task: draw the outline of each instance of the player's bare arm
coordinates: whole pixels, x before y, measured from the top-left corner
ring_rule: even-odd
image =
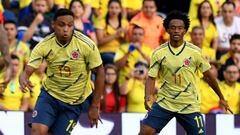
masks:
[[[25,92],[29,91],[26,89],[30,89],[29,90],[33,88],[33,85],[29,79],[32,74],[35,70],[34,68],[28,65],[25,67],[25,69],[22,73],[19,78],[20,89],[24,92]]]
[[[207,70],[207,71],[203,73],[204,77],[204,81],[205,79],[206,81],[211,87],[213,89],[220,99],[220,103],[224,108],[226,111],[229,111],[233,114],[232,110],[230,108],[224,98],[221,92],[217,82],[216,80],[211,74],[209,70]]]
[[[95,84],[95,88],[93,92],[93,99],[91,105],[89,109],[88,116],[90,121],[91,127],[94,125],[98,126],[98,120],[100,120],[101,121],[99,112],[100,108],[100,99],[104,89],[104,69],[102,65],[101,65],[97,67],[92,70],[95,74],[96,76]]]
[[[146,81],[145,94],[145,99],[144,106],[145,104],[145,109],[149,111],[151,110],[151,108],[148,103],[148,102],[152,99],[150,98],[154,96],[155,86],[155,78],[148,76]]]

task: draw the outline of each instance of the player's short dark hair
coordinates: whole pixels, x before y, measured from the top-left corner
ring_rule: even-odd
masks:
[[[17,28],[17,24],[16,21],[12,20],[6,20],[5,22],[4,20],[4,25],[7,24],[14,24]]]
[[[14,60],[15,60],[15,59],[19,61],[20,60],[18,56],[14,54],[11,54],[11,59]]]
[[[58,17],[62,16],[69,15],[73,17],[74,17],[73,12],[70,10],[68,9],[62,8],[58,10],[57,10],[54,16],[54,22]]]
[[[232,43],[232,41],[237,39],[240,40],[240,34],[236,34],[236,33],[232,35],[230,39],[230,43]]]
[[[169,24],[171,20],[176,19],[182,20],[184,22],[184,26],[186,30],[187,31],[189,27],[190,23],[190,21],[189,17],[180,11],[175,10],[171,12],[170,12],[164,20],[164,23],[163,24],[166,30],[168,30]]]

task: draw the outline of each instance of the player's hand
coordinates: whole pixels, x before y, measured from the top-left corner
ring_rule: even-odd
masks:
[[[88,119],[89,117],[91,127],[93,127],[95,124],[97,129],[98,126],[98,119],[102,124],[102,122],[100,118],[100,112],[99,107],[94,106],[90,106],[88,113]]]
[[[150,108],[149,102],[151,102],[151,100],[150,96],[146,96],[145,98],[144,105],[146,110],[151,111],[151,106]]]
[[[223,106],[223,107],[227,113],[228,110],[232,115],[233,113],[229,106],[225,100],[221,99],[220,101],[220,105]]]
[[[22,90],[23,93],[24,91],[24,93],[29,91],[30,90],[34,87],[32,83],[31,82],[30,80],[29,82],[29,78],[25,73],[24,71],[20,76],[19,78],[20,90]]]

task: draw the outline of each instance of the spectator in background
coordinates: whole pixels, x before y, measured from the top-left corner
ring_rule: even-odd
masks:
[[[235,17],[235,5],[233,2],[227,1],[223,3],[222,8],[222,17],[216,18],[215,20],[218,33],[219,37],[218,35],[219,45],[217,51],[217,59],[218,59],[230,49],[230,45],[229,40],[234,33],[240,34],[240,17],[239,19],[236,15]]]
[[[220,85],[221,90],[230,108],[232,109],[234,115],[235,114],[240,114],[240,85],[237,81],[239,78],[239,70],[238,66],[233,64],[234,65],[227,65],[225,69],[224,70],[224,77],[225,81],[221,82]]]
[[[29,102],[30,92],[24,93],[20,90],[20,86],[18,80],[19,65],[20,63],[19,58],[15,55],[11,55],[11,61],[13,68],[13,70],[10,82],[9,83],[3,94],[3,96],[4,97],[0,98],[0,110],[5,110],[5,111],[9,110],[20,111],[26,111],[28,110]]]
[[[219,79],[222,80],[223,80],[223,72],[227,65],[231,65],[233,64],[237,65],[240,70],[240,34],[233,34],[231,38],[230,39],[230,50],[220,58],[220,62],[222,65],[222,66],[219,72]]]
[[[91,3],[91,4],[93,11],[93,23],[96,23],[100,18],[100,20],[105,17],[108,11],[108,6],[109,0],[92,0]]]
[[[204,37],[203,46],[208,47],[214,48],[214,50],[217,50],[218,42],[218,33],[215,24],[214,20],[213,9],[210,2],[208,0],[204,0],[201,4],[200,2],[199,8],[198,6],[197,18],[192,20],[190,24],[189,33],[191,33],[194,26],[199,26],[199,25],[203,27],[204,29],[205,36]]]
[[[196,26],[192,28],[191,37],[191,41],[192,43],[200,48],[201,48],[203,55],[208,61],[215,61],[216,59],[216,52],[213,48],[207,47],[209,46],[204,45],[204,39],[205,35],[204,28],[201,26]]]
[[[3,18],[1,18],[1,16],[3,17],[1,13],[0,14],[0,34],[1,32],[0,37],[0,95],[1,95],[10,80],[10,79],[12,72],[12,68],[10,59],[9,48],[9,44],[7,39],[7,35],[3,27]]]
[[[126,13],[124,17],[130,19],[135,16],[138,12],[140,12],[142,8],[143,0],[121,0],[123,9],[123,12]]]
[[[126,19],[122,18],[121,11],[122,9],[121,4],[119,0],[110,0],[108,4],[108,11],[106,17],[98,21],[95,25],[99,51],[100,51],[104,66],[106,64],[113,63],[113,58],[114,60],[115,53],[119,48],[121,43],[125,41],[126,37],[126,33],[128,28],[128,22]]]
[[[24,31],[24,35],[22,40],[25,42],[29,42],[31,46],[30,45],[30,49],[33,49],[36,44],[41,41],[42,41],[43,38],[49,34],[50,34],[51,30],[51,18],[45,15],[49,11],[48,6],[47,0],[34,0],[33,3],[35,5],[34,8],[34,13],[33,13],[29,16],[25,17],[19,24],[18,30],[20,31]]]
[[[146,77],[147,77],[148,64],[140,61],[135,64],[135,67],[128,76],[128,77],[120,86],[120,93],[127,96],[127,112],[147,112],[147,111],[144,106],[145,86]]]
[[[36,70],[30,78],[30,80],[33,84],[33,87],[30,92],[30,99],[29,110],[33,110],[35,106],[37,99],[40,93],[41,89],[43,85],[43,81],[45,81],[46,77],[45,71],[47,67],[47,64],[45,60],[43,63],[41,63],[40,67]]]
[[[110,64],[108,64],[104,66],[105,72],[105,86],[104,88],[105,90],[102,97],[101,98],[101,109],[99,109],[103,112],[121,112],[125,111],[125,107],[126,101],[125,97],[120,95],[118,81],[117,69],[114,65]]]
[[[220,113],[224,113],[224,111],[220,108],[219,103],[219,97],[217,95],[205,80],[202,78],[200,81],[199,85],[200,97],[201,97],[200,108],[201,113],[207,114],[208,113],[215,113],[213,114]],[[210,71],[213,76],[217,81],[219,84],[218,76],[218,72],[219,64],[216,62],[210,62],[211,66],[211,67]]]
[[[84,7],[84,11],[85,11],[82,16],[83,21],[84,20],[88,20],[90,16],[92,11],[91,6],[91,2],[96,0],[81,0],[84,6],[82,7]],[[70,4],[72,0],[54,0],[54,2],[58,7],[59,8],[65,8],[70,9]]]
[[[154,50],[144,43],[144,37],[145,33],[143,29],[143,28],[140,27],[135,25],[132,32],[132,41],[128,43],[124,44],[122,44],[116,53],[114,60],[117,67],[119,71],[119,84],[121,85],[122,83],[130,73],[130,71],[134,69],[135,68],[134,66],[139,60],[144,61],[149,64],[150,60],[151,54],[153,51]]]
[[[16,22],[8,20],[10,21],[4,21],[4,28],[7,34],[7,38],[9,43],[9,52],[18,56],[19,58],[19,73],[22,72],[25,65],[28,61],[30,56],[30,50],[28,45],[20,40],[17,39],[17,35],[18,35],[17,31],[17,27]]]
[[[145,32],[144,40],[144,44],[145,42],[150,47],[154,49],[158,47],[162,41],[163,36],[164,34],[163,19],[159,16],[156,15],[157,8],[154,0],[144,0],[143,3],[142,11],[132,18],[130,22],[129,35],[129,39],[131,42],[132,38],[132,34],[133,26],[136,25],[137,25],[143,28]]]
[[[201,3],[205,0],[191,0],[189,8],[188,16],[189,14],[190,19],[196,19],[197,17],[198,8],[200,4]],[[214,16],[218,16],[220,14],[221,10],[221,5],[226,1],[224,0],[209,0],[209,1],[211,4],[213,8],[213,14]]]
[[[97,44],[97,40],[93,25],[92,24],[89,20],[85,19],[82,18],[84,17],[82,17],[84,13],[84,6],[82,2],[83,1],[77,0],[72,0],[69,7],[70,9],[74,14],[74,23],[75,29],[81,31],[81,32],[89,37]]]

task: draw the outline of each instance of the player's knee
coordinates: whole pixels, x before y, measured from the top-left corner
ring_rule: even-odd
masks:
[[[141,124],[140,132],[139,135],[154,135],[155,131],[155,129],[149,126]]]

